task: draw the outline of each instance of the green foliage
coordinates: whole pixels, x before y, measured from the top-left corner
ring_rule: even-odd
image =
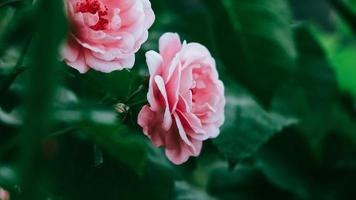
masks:
[[[226,95],[227,101],[226,111],[227,109],[226,117],[227,121],[222,128],[220,136],[214,140],[214,142],[218,148],[231,163],[236,163],[251,156],[257,152],[259,148],[271,138],[274,134],[279,132],[284,128],[296,123],[298,121],[294,118],[288,118],[273,112],[266,112],[247,92],[240,87],[229,82],[224,81],[227,83]]]
[[[355,198],[356,162],[356,117],[355,102],[356,88],[355,37],[350,17],[355,16],[355,1],[316,1],[252,0],[150,0],[157,18],[150,32],[149,39],[137,54],[134,69],[105,74],[93,71],[81,75],[58,60],[59,49],[67,34],[67,22],[61,0],[0,0],[0,186],[11,192],[11,199],[48,199],[61,200],[84,199],[148,199],[207,200],[211,199],[234,200],[284,199],[299,200],[346,200]],[[166,31],[179,33],[183,41],[199,42],[207,46],[216,60],[220,78],[224,81],[226,98],[225,119],[219,137],[204,143],[201,155],[180,166],[175,166],[167,160],[162,149],[153,147],[136,122],[138,112],[146,102],[148,73],[144,56],[146,50],[157,50],[158,37]],[[299,8],[321,8],[311,13]],[[342,9],[334,2],[340,3],[350,9]],[[124,110],[117,111],[117,105],[125,105]],[[319,16],[319,21],[312,17]]]
[[[299,56],[298,61],[299,69],[298,74],[291,83],[285,85],[278,90],[272,102],[272,108],[278,112],[287,115],[294,116],[300,119],[301,122],[299,128],[301,133],[305,135],[318,155],[319,142],[323,140],[326,135],[336,131],[340,134],[344,134],[348,137],[355,138],[356,127],[352,116],[348,110],[352,110],[344,102],[344,97],[338,88],[338,84],[332,66],[330,65],[324,52],[318,44],[311,32],[304,28],[299,28],[296,32],[296,41],[298,45]],[[293,90],[293,93],[289,92]]]
[[[123,136],[124,134],[128,134],[128,129],[123,125],[104,125],[92,124],[88,124],[83,127],[85,127],[84,131],[90,135],[96,143],[104,148],[114,157],[120,161],[126,164],[139,174],[143,174],[146,163],[147,155],[147,146],[143,139],[139,137],[129,136]]]
[[[262,0],[245,0],[239,1],[226,0],[222,1],[206,1],[209,7],[209,11],[213,13],[214,30],[216,45],[222,60],[230,72],[242,83],[263,101],[268,102],[274,89],[287,80],[290,75],[295,69],[295,64],[296,52],[292,36],[291,20],[287,2],[283,0],[264,1]],[[226,51],[231,52],[226,55]]]

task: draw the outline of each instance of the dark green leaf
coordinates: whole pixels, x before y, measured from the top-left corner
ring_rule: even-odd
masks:
[[[117,125],[90,124],[84,125],[85,131],[92,139],[112,156],[127,165],[131,168],[137,173],[141,175],[144,173],[147,160],[147,144],[142,138],[132,134],[128,128],[118,122]]]
[[[279,113],[267,112],[261,107],[248,92],[240,87],[229,82],[229,87],[226,88],[226,95],[227,101],[225,111],[226,109],[226,115],[225,113],[226,120],[221,130],[221,132],[218,138],[213,141],[218,148],[230,162],[238,162],[253,155],[265,143],[275,134],[279,132],[284,128],[296,123],[298,121],[294,118],[288,118],[278,114]]]
[[[302,199],[308,199],[310,195],[311,179],[308,175],[311,173],[313,160],[309,152],[308,146],[302,138],[292,132],[289,132],[284,134],[278,135],[269,142],[265,147],[261,149],[257,156],[257,165],[270,182],[287,191],[294,193]]]
[[[247,165],[240,165],[232,171],[228,170],[227,166],[218,165],[216,168],[211,171],[209,183],[208,187],[209,193],[216,197],[220,199],[229,200],[249,200],[272,199],[293,199],[293,196],[286,192],[275,187],[269,183],[263,175],[256,167]]]
[[[181,181],[177,181],[175,184],[175,200],[212,200],[217,199],[210,196],[205,192],[204,191],[194,187],[195,186],[190,185],[186,182]]]
[[[299,62],[298,74],[291,83],[286,84],[277,91],[272,103],[272,109],[285,115],[292,116],[301,119],[298,128],[308,139],[308,141],[313,147],[316,154],[320,152],[320,143],[326,135],[336,131],[355,138],[354,134],[356,130],[356,126],[352,117],[343,102],[343,98],[339,90],[334,72],[326,57],[325,53],[309,30],[304,27],[297,29],[297,40],[299,55]]]
[[[291,26],[291,18],[287,1],[281,0],[263,1],[265,0],[243,0],[237,1],[233,0],[211,1],[205,0],[208,6],[210,11],[213,15],[215,41],[215,45],[224,64],[229,71],[256,96],[262,99],[264,103],[270,99],[272,91],[282,83],[286,81],[291,74],[295,71],[295,64],[296,52],[293,41]]]
[[[18,4],[22,2],[24,0],[1,0],[0,3],[0,8],[6,6],[10,6]]]

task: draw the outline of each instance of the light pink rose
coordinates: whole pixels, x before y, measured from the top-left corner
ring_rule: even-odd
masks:
[[[132,68],[135,61],[135,54],[143,43],[148,39],[148,28],[153,24],[155,17],[149,0],[64,0],[66,3],[66,8],[72,31],[67,41],[62,50],[62,55],[66,63],[80,72],[85,73],[91,68],[95,70],[107,73],[117,70],[121,70],[125,68]]]
[[[10,196],[8,192],[0,187],[0,200],[9,200],[10,198]]]
[[[143,128],[143,132],[149,137],[154,145],[158,147],[164,146],[166,155],[174,164],[181,164],[188,160],[189,156],[198,156],[201,150],[203,141],[209,138],[214,138],[218,136],[219,132],[219,127],[224,123],[224,108],[225,104],[224,89],[224,85],[219,79],[214,59],[206,48],[200,44],[196,43],[181,43],[179,35],[171,33],[166,33],[160,38],[159,45],[160,54],[150,51],[145,54],[150,75],[149,88],[147,96],[149,104],[143,107],[138,116],[138,124]]]

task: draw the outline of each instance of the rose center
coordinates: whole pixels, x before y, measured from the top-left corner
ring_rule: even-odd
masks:
[[[89,13],[94,14],[98,14],[99,18],[98,22],[94,25],[90,26],[91,29],[96,30],[102,30],[106,29],[109,21],[108,20],[106,17],[108,15],[106,6],[104,10],[103,7],[99,1],[97,0],[84,0],[80,2],[78,2],[77,7],[78,12]]]
[[[192,101],[193,103],[200,102],[206,102],[207,100],[207,95],[211,94],[210,93],[208,89],[210,82],[209,73],[210,73],[209,69],[205,68],[206,67],[203,67],[199,68],[193,69],[193,84],[192,84],[190,89],[192,93]]]

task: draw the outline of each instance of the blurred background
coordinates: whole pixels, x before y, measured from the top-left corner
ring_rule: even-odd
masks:
[[[0,0],[0,200],[6,200],[3,190],[9,193],[11,199],[58,200],[86,199],[115,200],[119,199],[234,200],[282,199],[299,200],[352,200],[356,198],[356,15],[356,0],[150,0],[157,19],[150,31],[149,39],[137,54],[135,67],[131,70],[104,74],[93,71],[82,75],[61,62],[58,55],[58,49],[66,37],[68,28],[61,0]],[[137,114],[145,100],[147,89],[145,82],[148,74],[143,53],[149,50],[157,50],[158,39],[163,32],[176,32],[189,42],[198,42],[207,46],[216,60],[220,76],[225,85],[227,102],[226,109],[226,121],[218,138],[204,143],[201,155],[180,166],[173,165],[166,159],[162,149],[153,148],[136,123]],[[119,103],[129,107],[118,113],[113,107]]]

